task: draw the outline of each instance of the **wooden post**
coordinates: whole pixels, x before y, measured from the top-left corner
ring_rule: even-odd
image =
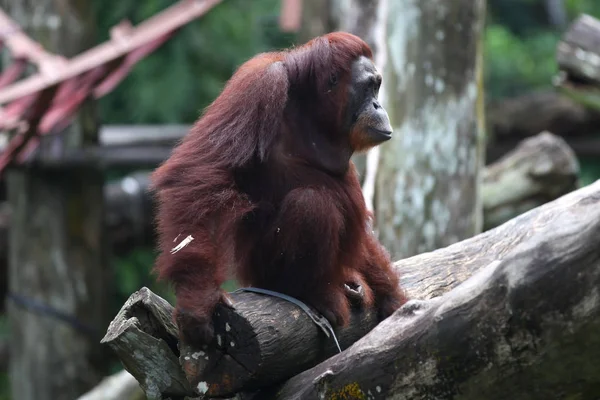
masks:
[[[7,303],[11,336],[10,379],[12,398],[24,400],[70,400],[76,398],[98,383],[104,374],[99,334],[106,325],[106,299],[111,298],[107,294],[102,227],[103,203],[103,177],[100,172],[79,168],[75,170],[56,170],[26,169],[11,170],[7,175],[8,198],[12,209],[9,266],[9,299]],[[49,51],[69,57],[80,52],[95,42],[94,22],[91,17],[90,2],[39,0],[31,3],[18,0],[3,0],[3,7],[25,32]],[[80,148],[97,142],[98,127],[93,103],[84,104],[71,127],[58,138],[48,137],[41,146],[42,152],[48,151],[50,142],[61,150]]]

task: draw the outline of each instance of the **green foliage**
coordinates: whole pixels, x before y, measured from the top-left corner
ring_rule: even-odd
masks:
[[[554,58],[557,43],[560,37],[558,33],[550,32],[543,32],[523,38],[519,38],[505,27],[500,25],[491,25],[487,27],[485,38],[485,67],[486,91],[489,98],[512,96],[528,91],[534,88],[551,87],[552,76],[558,71]]]
[[[600,164],[597,158],[593,157],[579,157],[580,168],[581,170],[579,177],[580,177],[581,185],[584,186],[592,183],[599,179],[600,179]]]
[[[543,1],[539,0],[490,0],[485,39],[485,75],[486,95],[488,99],[517,95],[532,90],[551,86],[552,78],[557,72],[555,57],[556,47],[562,32],[549,25]],[[596,0],[564,0],[565,7],[570,22],[581,14],[586,13],[600,18],[600,3]]]
[[[589,14],[595,16],[600,16],[600,3],[596,0],[563,0],[568,13],[571,18],[577,17],[581,13]]]
[[[103,123],[191,123],[198,117],[200,112],[216,97],[237,66],[259,52],[289,45],[294,38],[290,35],[283,35],[278,32],[277,20],[280,0],[226,0],[202,17],[183,27],[176,35],[147,58],[141,61],[115,91],[101,100],[100,104]],[[110,28],[125,18],[136,24],[173,4],[172,0],[93,0],[101,38],[106,41]]]
[[[9,400],[10,398],[9,394],[10,392],[9,381],[9,377],[7,373],[0,373],[0,400]]]
[[[166,284],[158,283],[155,276],[150,271],[154,263],[155,255],[153,249],[144,247],[138,247],[131,250],[127,255],[120,257],[113,261],[113,265],[117,292],[115,298],[113,311],[117,312],[120,307],[132,293],[144,286],[150,289],[172,303],[174,299],[173,294]]]

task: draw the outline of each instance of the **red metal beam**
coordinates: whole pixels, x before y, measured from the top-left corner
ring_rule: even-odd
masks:
[[[296,32],[300,29],[302,21],[302,7],[303,3],[302,0],[282,0],[280,16],[279,23],[281,30],[287,32]]]
[[[26,60],[36,65],[40,71],[44,70],[44,66],[53,63],[59,64],[65,61],[64,57],[48,52],[38,43],[27,36],[22,30],[20,26],[7,15],[4,11],[0,9],[0,40],[4,42],[10,51],[13,58],[17,60]]]
[[[65,128],[86,98],[103,96],[113,89],[130,71],[134,65],[165,42],[182,26],[203,15],[223,0],[181,0],[172,6],[134,27],[125,20],[111,30],[111,39],[70,59],[66,59],[47,52],[38,44],[23,33],[19,26],[0,10],[0,44],[5,43],[16,61],[0,78],[0,104],[8,104],[0,109],[0,129],[17,131],[0,157],[0,175],[6,166],[15,160],[21,162],[33,152],[39,143],[40,135],[45,135]],[[38,65],[38,73],[17,83],[10,83],[19,77],[27,61]]]
[[[186,24],[203,15],[223,0],[182,0],[162,12],[131,28],[130,32],[125,33],[80,54],[67,61],[63,68],[50,75],[40,73],[6,87],[0,90],[0,105],[4,104],[45,89],[68,79],[73,78],[100,65],[116,60],[149,43],[171,33]]]

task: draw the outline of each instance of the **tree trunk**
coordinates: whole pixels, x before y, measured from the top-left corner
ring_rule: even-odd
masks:
[[[384,81],[385,95],[383,101],[394,127],[394,139],[381,146],[374,205],[379,237],[394,258],[401,258],[446,246],[478,233],[482,227],[482,205],[479,193],[480,169],[483,164],[484,147],[483,132],[484,123],[481,50],[486,0],[427,1],[409,0],[387,1],[381,0],[378,5],[384,9],[379,15],[387,15]]]
[[[105,249],[102,232],[103,214],[103,178],[100,172],[79,169],[70,171],[10,170],[7,175],[8,198],[11,208],[11,230],[9,250],[9,300],[7,304],[11,336],[10,379],[12,398],[26,400],[72,400],[93,387],[104,375],[99,333],[107,321],[105,302],[109,297],[106,281]],[[91,46],[96,36],[89,2],[40,0],[35,2],[18,0],[3,0],[5,9],[24,31],[49,51],[70,57]],[[97,121],[93,104],[88,102],[81,110],[72,126],[59,137],[49,138],[42,143],[42,152],[51,140],[67,149],[97,143]]]
[[[483,129],[484,123],[481,53],[481,42],[484,24],[485,0],[455,2],[404,0],[397,1],[385,0],[305,0],[303,16],[304,27],[300,37],[301,41],[337,29],[357,34],[373,48],[376,66],[385,74],[379,99],[389,112],[396,136],[391,142],[371,150],[367,155],[355,155],[353,159],[360,174],[367,207],[375,210],[377,230],[382,241],[395,258],[404,257],[450,244],[478,233],[482,226],[482,207],[478,191],[479,169],[483,165],[484,151]]]

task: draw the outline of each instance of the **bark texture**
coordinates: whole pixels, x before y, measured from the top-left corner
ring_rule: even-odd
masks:
[[[7,175],[8,200],[11,207],[11,219],[9,251],[9,300],[7,304],[10,329],[11,354],[9,375],[12,398],[26,400],[72,400],[93,387],[105,373],[105,360],[98,342],[107,320],[105,301],[110,296],[105,277],[103,230],[103,177],[99,172],[80,170],[65,172],[47,172],[35,170],[12,170]],[[25,32],[51,52],[67,56],[73,56],[94,43],[95,35],[90,3],[79,1],[61,1],[43,0],[37,1],[3,0],[3,7]],[[50,147],[75,148],[97,142],[97,125],[93,104],[88,103],[81,110],[74,124],[61,136],[48,137],[41,146],[42,152]],[[56,312],[66,316],[63,320]]]
[[[431,1],[401,0],[380,2],[380,7],[388,7],[381,15],[387,15],[387,59],[383,81],[386,94],[384,101],[394,128],[394,138],[381,147],[374,206],[379,237],[395,258],[402,258],[448,245],[474,235],[482,229],[482,207],[478,190],[481,167],[483,163],[483,103],[481,53],[481,40],[484,24],[485,0]]]
[[[600,235],[600,181],[543,207],[545,212],[532,211],[506,224],[514,229],[524,228],[522,238],[496,236],[494,241],[481,243],[483,248],[501,247],[505,251],[499,252],[471,278],[445,295],[421,304],[416,310],[405,307],[378,326],[346,351],[291,379],[282,386],[258,397],[262,399],[422,399],[504,399],[529,400],[557,398],[596,399],[600,389],[600,375],[597,361],[600,356],[600,250],[596,240]],[[492,233],[479,238],[492,239]],[[460,243],[451,247],[462,247]]]
[[[149,400],[160,400],[164,397],[180,398],[191,392],[191,388],[187,381],[178,361],[177,334],[177,329],[172,320],[173,309],[170,304],[147,289],[144,288],[131,296],[111,323],[101,343],[106,343],[116,352],[128,372],[135,377]]]

